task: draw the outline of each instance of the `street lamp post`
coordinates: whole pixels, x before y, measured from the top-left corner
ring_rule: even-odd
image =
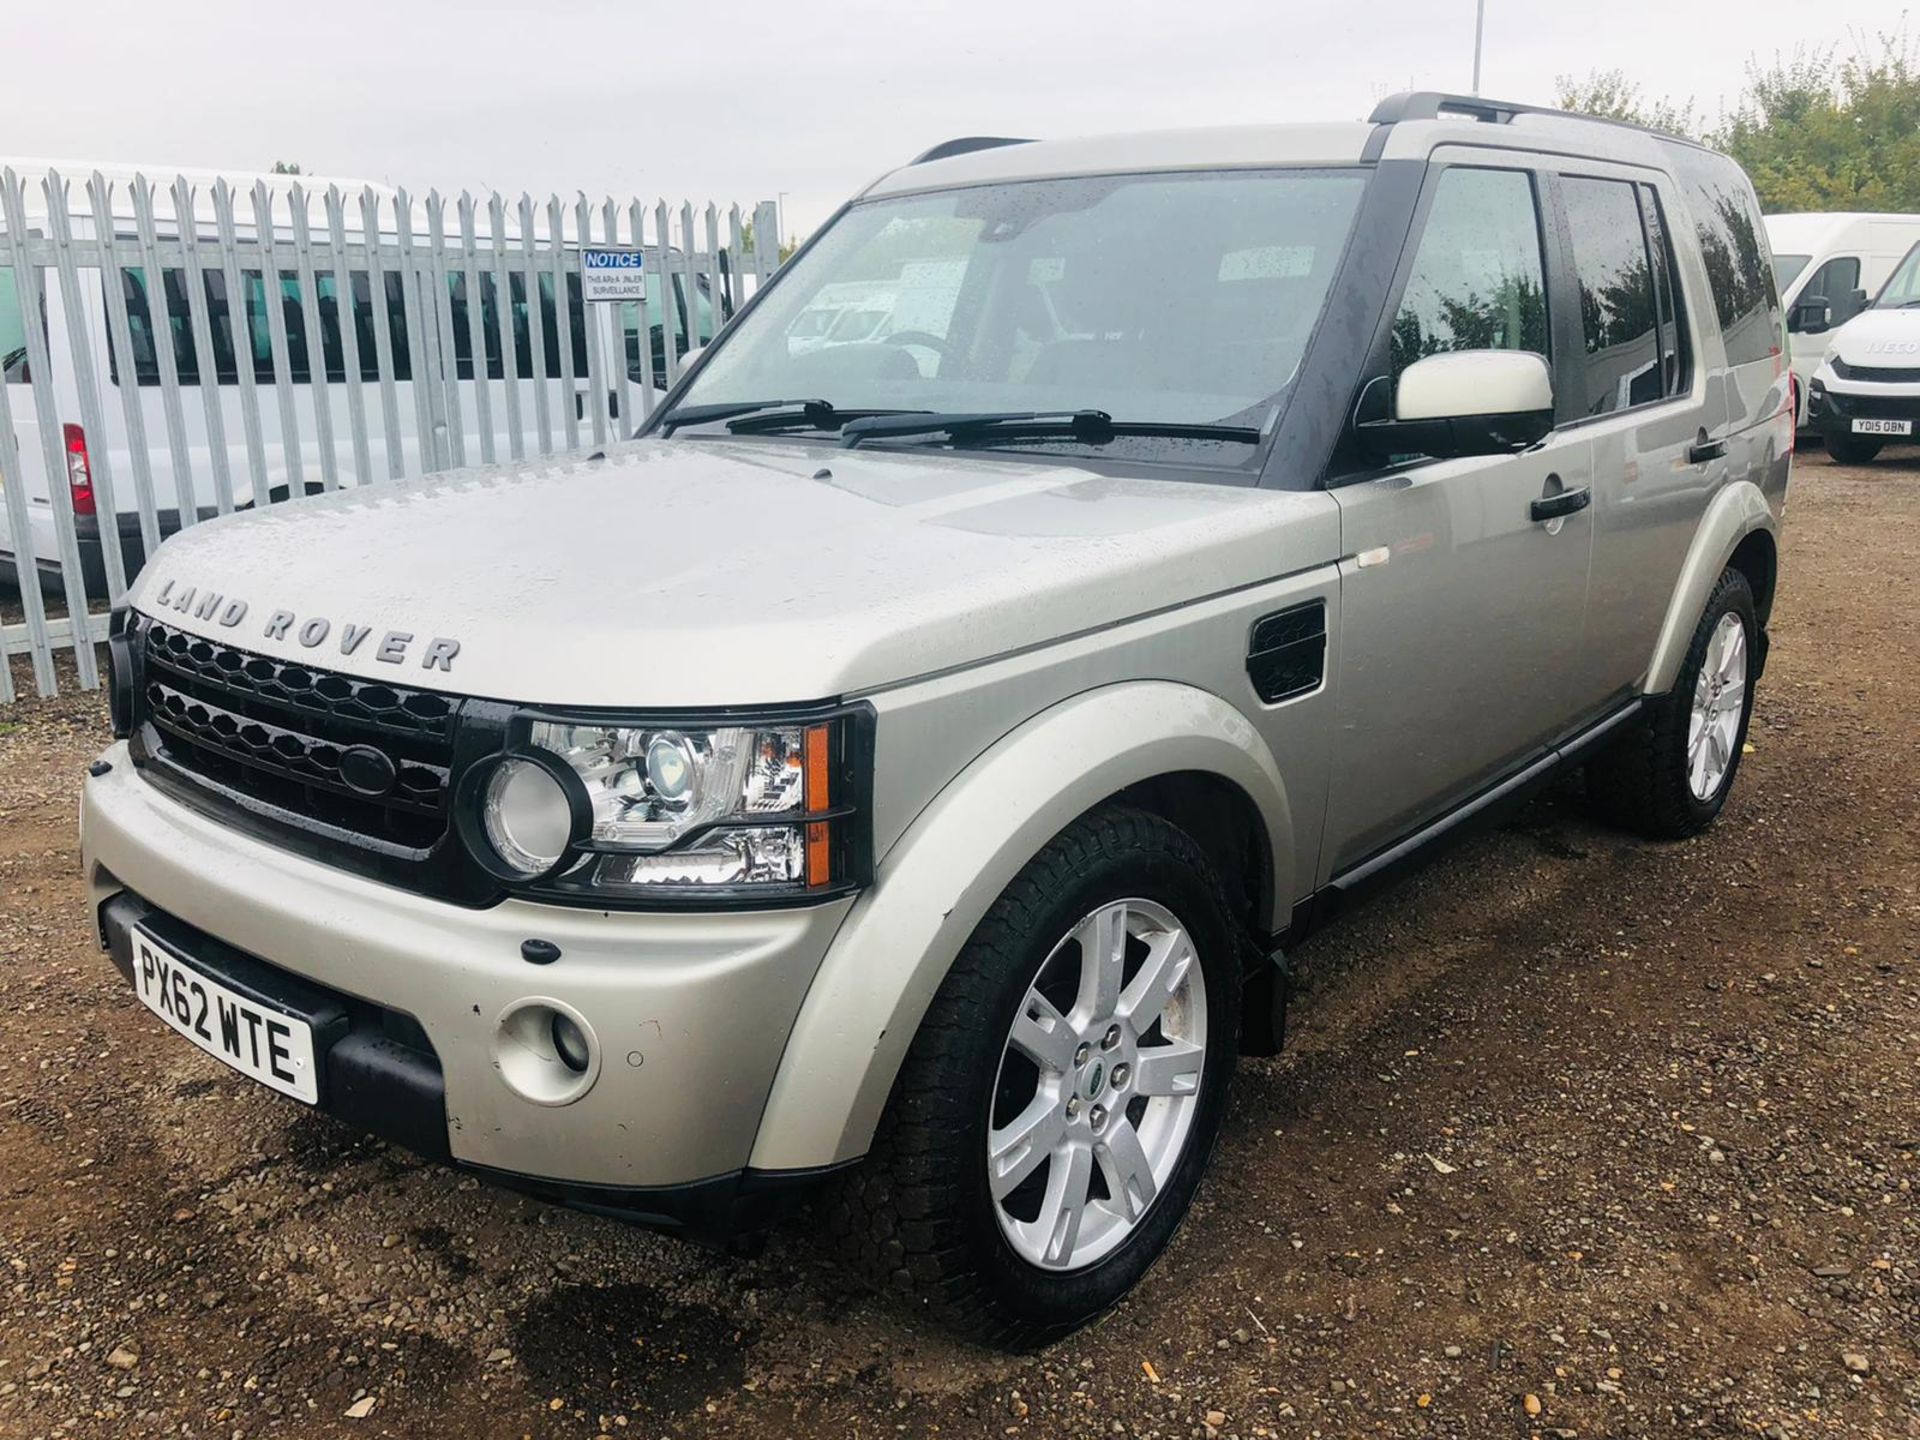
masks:
[[[1475,96],[1480,95],[1481,81],[1481,65],[1485,10],[1485,0],[1477,0],[1472,73],[1471,93]]]

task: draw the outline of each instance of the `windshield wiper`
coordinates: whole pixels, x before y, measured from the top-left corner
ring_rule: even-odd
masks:
[[[841,446],[852,449],[866,439],[945,434],[956,443],[1029,439],[1065,438],[1089,444],[1103,444],[1118,436],[1212,440],[1257,444],[1263,433],[1254,427],[1208,423],[1116,420],[1103,410],[1086,409],[1056,412],[917,413],[858,420],[846,424],[841,430]]]
[[[768,410],[810,406],[829,416],[834,410],[830,402],[820,399],[770,399],[766,400],[718,403],[674,408],[661,422],[661,435],[671,435],[675,429],[684,426],[745,416]]]
[[[851,421],[875,417],[895,417],[928,413],[901,409],[869,408],[838,409],[825,399],[796,399],[722,403],[676,408],[662,422],[661,435],[668,436],[682,426],[726,420],[731,434],[760,434],[792,429],[838,430]]]

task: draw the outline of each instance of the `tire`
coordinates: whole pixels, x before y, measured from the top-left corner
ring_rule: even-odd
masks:
[[[1090,1322],[1130,1291],[1167,1246],[1191,1202],[1217,1139],[1236,1056],[1241,978],[1238,937],[1220,881],[1191,837],[1155,815],[1116,805],[1089,813],[1059,835],[1019,873],[978,926],[937,993],[907,1055],[868,1159],[845,1180],[827,1215],[862,1269],[970,1338],[1012,1350],[1042,1345]],[[1114,1029],[1091,1011],[1075,929],[1129,901],[1120,1003],[1148,992],[1146,955],[1182,953],[1164,924],[1171,919],[1190,941],[1192,960],[1180,970],[1185,979],[1145,1038],[1192,1035],[1199,1015],[1202,1054],[1154,1060],[1155,1044],[1134,1045],[1132,1032],[1108,1050]],[[1015,1184],[1031,1146],[1001,1152],[1004,1179],[989,1179],[989,1139],[1019,1133],[1030,1118],[1063,1138]],[[1056,1185],[1068,1192],[1083,1174],[1088,1198],[1076,1226],[1048,1225]],[[1017,1019],[1036,1050],[1061,1049],[1061,1073],[1054,1075],[1011,1046]],[[1174,1064],[1198,1066],[1189,1092],[1149,1100],[1137,1090],[1165,1090]],[[1108,1176],[1141,1173],[1166,1166],[1145,1202]],[[1033,998],[1043,993],[1059,1000],[1051,1015]],[[1049,1263],[1037,1263],[1028,1253],[1058,1247]],[[1132,1169],[1110,1169],[1124,1150],[1133,1157]],[[1108,1113],[1099,1103],[1129,1091]],[[1073,1029],[1043,1031],[1049,1018]]]
[[[1653,699],[1625,734],[1587,765],[1588,792],[1594,807],[1608,821],[1655,839],[1679,839],[1698,833],[1717,817],[1735,781],[1751,716],[1759,625],[1751,586],[1741,571],[1724,570],[1708,600],[1671,691]],[[1716,632],[1737,622],[1743,657],[1736,715],[1728,700],[1726,683],[1716,690],[1707,671],[1710,651],[1717,662],[1725,657],[1715,644]],[[1694,725],[1697,696],[1714,705],[1714,719],[1697,732]],[[1723,749],[1724,765],[1715,775],[1711,761]]]
[[[1864,464],[1873,460],[1883,447],[1884,442],[1877,440],[1865,440],[1846,434],[1830,433],[1826,435],[1825,444],[1828,454],[1838,464]]]

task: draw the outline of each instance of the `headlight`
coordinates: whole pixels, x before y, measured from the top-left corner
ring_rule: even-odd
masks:
[[[517,877],[532,877],[547,874],[563,859],[573,838],[574,812],[560,778],[542,766],[527,759],[509,758],[491,768],[483,792],[482,825],[495,856]]]
[[[716,898],[719,893],[770,902],[838,893],[863,883],[868,866],[866,801],[869,715],[865,708],[820,718],[707,725],[646,723],[567,717],[524,717],[512,724],[508,753],[490,764],[484,784],[469,788],[468,804],[480,809],[480,824],[465,827],[484,844],[482,863],[502,878],[537,882],[539,893],[596,902],[625,898],[635,903]]]

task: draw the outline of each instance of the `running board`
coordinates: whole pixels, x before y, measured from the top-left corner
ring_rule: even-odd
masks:
[[[1643,711],[1644,697],[1638,697],[1543,753],[1530,762],[1394,843],[1331,877],[1322,888],[1295,906],[1290,924],[1280,940],[1290,947],[1356,901],[1383,888],[1459,840],[1511,814],[1561,772],[1583,761]]]

